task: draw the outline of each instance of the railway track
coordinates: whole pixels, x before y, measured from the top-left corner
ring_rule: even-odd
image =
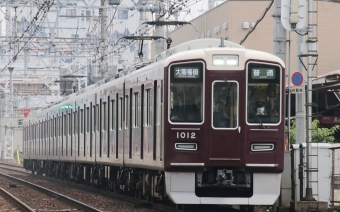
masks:
[[[0,172],[1,182],[2,185],[8,185],[7,190],[3,189],[3,193],[4,192],[19,205],[25,209],[24,211],[49,210],[62,210],[67,211],[71,210],[76,211],[85,211],[98,212],[102,210],[93,207],[81,202],[51,190],[24,180],[1,173]],[[10,193],[16,193],[16,197]]]
[[[138,199],[134,197],[129,196],[111,192],[102,189],[86,186],[76,183],[58,179],[45,177],[38,175],[33,175],[36,180],[37,178],[40,182],[45,181],[48,183],[56,183],[64,186],[68,188],[74,188],[81,192],[85,193],[100,194],[105,196],[111,199],[123,201],[132,204],[131,210],[125,210],[128,211],[143,211],[143,209],[146,211],[151,211],[149,210],[158,211],[170,212],[181,211],[194,211],[201,212],[212,211],[216,212],[220,211],[229,212],[238,212],[240,211],[229,206],[209,205],[199,205],[187,207],[177,206],[169,202],[165,203],[152,202]],[[12,164],[0,163],[0,169],[11,171],[18,173],[27,173],[31,177],[30,172],[27,172],[23,167]]]
[[[33,175],[35,179],[39,180],[41,185],[41,182],[45,181],[49,183],[56,183],[68,188],[75,188],[80,192],[84,194],[86,193],[90,193],[94,195],[100,194],[112,199],[116,200],[123,201],[131,205],[132,210],[126,210],[129,211],[143,211],[143,209],[146,211],[156,211],[173,212],[178,211],[174,205],[171,206],[167,205],[158,204],[154,202],[149,202],[132,197],[111,192],[102,189],[86,186],[85,185],[67,181],[53,178],[46,177],[38,175]],[[22,167],[12,164],[0,163],[0,169],[7,170],[12,172],[21,173],[27,173],[31,177],[33,176]]]
[[[0,210],[3,211],[16,211],[29,212],[33,212],[34,210],[23,202],[14,196],[10,193],[5,190],[4,188],[0,187],[0,196],[4,197],[4,201],[1,201],[1,205]]]

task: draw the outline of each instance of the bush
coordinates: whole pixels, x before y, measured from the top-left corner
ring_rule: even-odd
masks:
[[[335,138],[333,135],[338,131],[340,130],[340,125],[334,125],[333,127],[329,128],[318,128],[319,124],[319,120],[315,119],[312,123],[312,142],[321,143],[330,143],[334,142]],[[296,142],[296,121],[294,120],[291,121],[290,138],[290,142],[291,144],[295,144]],[[288,129],[286,126],[286,131],[288,131]],[[307,132],[309,130],[306,130],[306,134]]]

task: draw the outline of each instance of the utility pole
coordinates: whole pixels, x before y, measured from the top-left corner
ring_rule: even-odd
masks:
[[[301,93],[297,93],[295,97],[296,103],[295,108],[296,106],[296,132],[306,132],[306,117],[305,96],[305,84],[304,82],[302,87],[301,85],[302,92]],[[301,74],[305,76],[305,73],[302,67],[302,64],[299,59],[301,54],[302,54],[301,50],[302,38],[303,37],[298,34],[296,34],[296,54],[297,52],[296,61],[296,71],[301,73]],[[306,140],[306,133],[296,133],[296,144],[304,143]]]
[[[107,41],[107,12],[108,0],[101,0],[101,6],[104,8],[99,9],[99,13],[101,17],[101,39],[100,43],[101,55],[100,67],[101,75],[101,79],[104,79],[108,77],[108,64],[107,57],[108,52]]]
[[[4,155],[4,159],[13,159],[13,131],[14,133],[13,126],[13,85],[12,74],[14,69],[13,67],[9,67],[8,69],[9,73],[9,82],[7,81],[6,85],[6,90],[7,90],[5,98],[6,110],[6,116],[5,135],[4,150],[5,154]]]
[[[306,169],[307,175],[306,179],[307,183],[305,201],[311,201],[316,200],[313,198],[312,181],[312,176],[313,172],[317,172],[319,168],[314,168],[311,158],[312,148],[312,144],[311,146],[312,140],[312,72],[314,64],[312,61],[312,55],[317,50],[313,48],[313,44],[315,43],[317,39],[313,37],[313,0],[308,0],[308,29],[307,50],[307,131],[307,137],[306,154],[307,152],[306,159],[307,164]]]
[[[306,22],[306,1],[292,0],[281,0],[281,21],[284,28],[289,31],[304,31]],[[296,143],[301,143],[305,142],[306,122],[305,115],[305,84],[303,83],[300,89],[302,89],[302,94],[296,93],[296,131],[301,133],[296,133]],[[297,35],[296,48],[296,72],[303,72],[300,61],[301,52],[300,48],[302,39],[301,36]],[[288,118],[289,134],[290,132],[290,99],[291,90],[290,92],[291,84],[291,74],[289,70],[288,77],[288,87],[289,91],[288,100]],[[292,194],[296,198],[292,201],[297,201],[298,195]],[[301,160],[300,163],[304,163]],[[298,200],[302,202],[302,199]],[[289,136],[290,139],[290,133]],[[295,186],[296,185],[290,185]]]
[[[274,35],[273,34],[274,40],[274,54],[283,60],[284,63],[286,63],[286,31],[282,25],[281,20],[281,0],[275,0],[274,3],[274,33],[273,31]],[[278,205],[280,198],[276,201],[275,205]],[[282,183],[282,187],[286,186],[286,185],[283,181]],[[289,67],[286,66],[286,70],[290,71]],[[288,101],[288,105],[290,105],[289,99]],[[285,138],[283,142],[285,143]],[[283,107],[282,110],[284,110]],[[289,79],[288,82],[289,84]],[[288,125],[289,127],[289,122]]]

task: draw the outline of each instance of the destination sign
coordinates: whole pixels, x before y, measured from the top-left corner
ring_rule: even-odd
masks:
[[[275,79],[276,77],[276,72],[274,68],[252,68],[251,71],[251,78],[254,79]]]
[[[174,72],[174,77],[177,78],[199,78],[199,68],[197,67],[175,67]]]

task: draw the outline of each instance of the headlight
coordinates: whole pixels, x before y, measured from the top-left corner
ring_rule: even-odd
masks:
[[[193,151],[197,150],[197,144],[195,143],[175,143],[175,149],[178,150],[188,150]]]
[[[227,66],[234,67],[239,65],[239,59],[238,55],[213,55],[213,66]]]
[[[272,143],[254,143],[252,144],[251,145],[251,151],[270,151],[274,150],[274,144]]]

